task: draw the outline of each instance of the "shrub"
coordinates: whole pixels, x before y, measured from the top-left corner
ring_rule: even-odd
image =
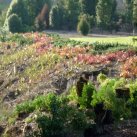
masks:
[[[10,5],[7,12],[6,19],[8,19],[10,15],[11,16],[13,14],[17,14],[20,19],[21,17],[22,23],[27,25],[29,22],[29,18],[27,10],[25,5],[24,4],[23,0],[13,0]]]
[[[79,22],[77,27],[77,31],[81,33],[81,34],[85,36],[89,33],[90,27],[90,26],[86,18],[81,18]]]
[[[82,14],[79,16],[79,20],[82,18],[86,19],[89,24],[91,30],[95,25],[95,17],[88,14]]]
[[[71,133],[72,135],[76,133],[79,137],[79,134],[83,134],[84,131],[87,126],[88,128],[88,122],[86,119],[86,115],[83,110],[80,110],[76,108],[76,107],[69,104],[69,101],[67,97],[62,96],[58,96],[53,93],[50,93],[45,96],[39,96],[34,99],[35,100],[27,101],[25,102],[16,106],[16,111],[15,109],[16,114],[23,113],[31,113],[37,110],[37,112],[45,112],[43,113],[37,113],[37,116],[36,121],[40,130],[38,130],[37,134],[42,137],[63,137],[67,134]]]
[[[8,24],[8,31],[13,32],[11,33],[21,32],[22,26],[22,22],[20,18],[17,16],[19,15],[13,14],[8,17],[8,22],[7,20]]]
[[[82,97],[79,98],[79,103],[82,108],[91,108],[91,104],[93,92],[95,92],[95,87],[90,83],[86,84],[88,85],[84,85],[82,92]]]
[[[47,95],[46,99],[45,99],[47,111],[48,111],[48,115],[39,115],[36,121],[37,122],[41,132],[40,135],[40,136],[45,137],[63,137],[71,131],[73,135],[73,132],[83,132],[83,131],[87,125],[86,116],[82,111],[76,110],[78,109],[72,106],[68,105],[68,100],[66,97],[58,96],[54,95],[56,94],[50,94],[48,95]]]

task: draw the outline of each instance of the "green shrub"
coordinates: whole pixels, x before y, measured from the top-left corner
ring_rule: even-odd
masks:
[[[24,6],[24,1],[22,0],[12,0],[12,1],[8,9],[5,22],[4,25],[5,27],[7,24],[7,19],[13,14],[19,15],[17,16],[22,20],[22,24],[25,25],[25,24],[28,25],[29,23],[29,18],[27,10],[25,4]]]
[[[59,137],[63,137],[71,131],[72,133],[70,134],[73,134],[73,132],[83,132],[86,126],[87,126],[86,115],[82,112],[81,112],[74,107],[68,105],[68,99],[65,97],[59,96],[53,95],[55,94],[50,94],[46,99],[48,111],[48,115],[42,115],[38,116],[37,120],[36,120],[40,129],[41,133],[40,134],[41,137]]]
[[[11,33],[21,32],[22,28],[22,24],[21,19],[17,16],[19,15],[13,14],[8,17],[8,22],[7,20],[8,24],[8,31],[13,32]]]
[[[115,79],[108,79],[108,78],[102,83],[101,84],[99,90],[96,92],[94,92],[93,97],[92,95],[93,99],[91,102],[91,105],[94,106],[99,103],[103,103],[106,110],[111,110],[112,112],[113,117],[115,120],[115,122],[117,122],[121,120],[122,119],[127,119],[131,118],[131,109],[132,108],[128,107],[128,101],[125,100],[125,98],[117,98],[115,91],[115,87],[117,87],[116,85],[120,86],[119,85],[120,82],[121,84],[121,79],[120,81]]]
[[[82,14],[79,16],[79,20],[80,22],[81,18],[84,18],[89,24],[91,30],[95,25],[95,20],[94,16],[92,16],[88,14]]]
[[[91,104],[93,92],[95,92],[95,87],[90,83],[86,84],[88,85],[84,85],[82,93],[82,97],[79,98],[79,101],[80,107],[85,108],[91,108]]]
[[[90,26],[86,18],[81,18],[79,22],[77,27],[77,31],[81,33],[81,34],[85,36],[88,35],[90,28]]]
[[[131,97],[129,102],[129,106],[131,109],[133,114],[132,114],[134,118],[137,118],[137,81],[134,82],[130,84],[129,85]]]
[[[58,96],[53,93],[50,93],[45,96],[39,96],[33,100],[24,102],[24,103],[17,105],[15,113],[17,114],[26,112],[25,113],[37,112],[36,111],[37,109],[39,113],[37,113],[36,123],[37,122],[39,129],[40,130],[36,133],[40,136],[43,137],[63,137],[67,134],[71,133],[72,135],[76,133],[77,133],[78,137],[79,137],[79,134],[83,134],[83,133],[85,129],[88,125],[88,121],[86,119],[86,115],[83,110],[80,110],[75,107],[76,106],[71,106],[67,97],[62,96]],[[40,113],[42,112],[40,111],[44,112],[45,113]]]

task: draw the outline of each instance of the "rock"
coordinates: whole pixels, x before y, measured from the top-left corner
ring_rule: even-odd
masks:
[[[4,82],[4,80],[2,79],[0,79],[0,87]]]
[[[16,67],[16,72],[20,73],[24,71],[27,66],[25,65],[27,64],[23,64],[21,65]]]
[[[92,125],[92,127],[86,128],[84,132],[84,137],[97,137],[98,136],[97,132],[96,125]]]
[[[5,53],[1,51],[0,50],[0,55],[3,55]]]
[[[28,113],[22,112],[23,113],[19,113],[18,116],[17,120],[22,120],[28,117],[30,115]]]
[[[128,88],[118,88],[114,91],[116,91],[116,94],[117,98],[125,98],[126,100],[130,98],[130,89]]]
[[[7,101],[6,102],[13,100],[15,100],[20,94],[18,90],[16,91],[11,91],[3,98],[3,102]]]
[[[22,132],[21,127],[20,125],[13,125],[15,126],[11,126],[10,129],[9,127],[5,133],[7,136],[12,137],[18,137],[16,136],[21,137],[22,137],[23,130]]]
[[[23,132],[23,137],[29,137],[35,135],[33,134],[38,134],[39,131],[37,123],[31,123],[24,125]]]
[[[60,78],[55,81],[52,82],[52,85],[57,89],[61,90],[62,91],[66,90],[67,86],[68,79],[67,81],[67,79],[63,77],[64,78]]]
[[[89,75],[83,74],[82,74],[76,84],[76,89],[78,97],[81,97],[82,95],[83,88],[85,84],[87,84],[89,79],[88,76]]]
[[[10,45],[7,45],[7,50],[12,48],[11,47]]]
[[[15,78],[11,80],[11,83],[14,84],[17,82],[18,82],[19,78]]]
[[[7,130],[6,135],[10,137],[16,137],[19,136],[17,137],[22,137],[22,132],[21,127],[17,126],[13,126]]]

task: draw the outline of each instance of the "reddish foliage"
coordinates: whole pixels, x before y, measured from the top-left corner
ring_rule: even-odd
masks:
[[[132,56],[134,57],[130,57],[125,63],[122,67],[121,70],[122,70],[121,75],[123,77],[127,78],[132,77],[136,77],[137,75],[137,56]]]
[[[98,64],[100,63],[103,64],[101,63],[105,64],[109,63],[113,61],[117,61],[120,62],[124,61],[131,56],[135,55],[135,52],[133,51],[128,51],[126,52],[122,51],[118,51],[113,53],[108,53],[104,55],[93,55],[83,54],[79,54],[75,59],[76,63],[77,62],[89,64]]]

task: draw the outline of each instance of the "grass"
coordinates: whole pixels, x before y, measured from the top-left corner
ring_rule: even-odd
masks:
[[[133,39],[134,38],[131,36],[127,36],[129,37],[103,37],[105,38],[99,37],[88,37],[74,38],[69,38],[72,40],[80,41],[93,43],[97,42],[104,43],[115,43],[126,44],[133,45],[137,45],[137,42],[133,42],[132,38]],[[137,38],[137,37],[133,37],[135,38]]]
[[[39,57],[39,58],[35,60],[36,62],[34,63],[33,61],[33,64],[25,70],[25,74],[24,75],[28,77],[32,80],[37,78],[37,80],[40,74],[44,74],[45,71],[49,69],[49,70],[58,62],[60,62],[60,57],[58,55],[50,53],[48,54],[49,53],[45,54],[44,55]]]

